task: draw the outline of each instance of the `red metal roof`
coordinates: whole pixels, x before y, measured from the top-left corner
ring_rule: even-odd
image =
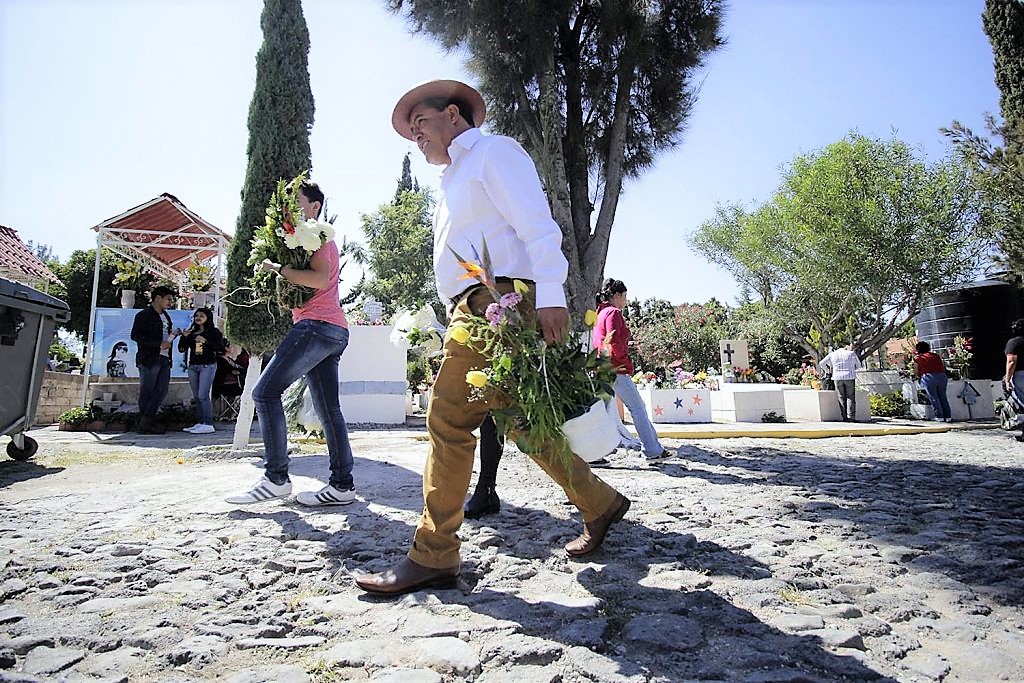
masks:
[[[178,272],[185,271],[195,256],[201,261],[217,256],[217,241],[223,241],[225,248],[231,237],[190,210],[173,195],[165,193],[158,197],[103,222],[93,228],[137,250]]]
[[[25,279],[29,285],[42,281],[60,283],[60,281],[41,260],[34,255],[18,236],[17,231],[12,228],[0,225],[0,270],[18,280]],[[17,277],[20,272],[22,278]]]

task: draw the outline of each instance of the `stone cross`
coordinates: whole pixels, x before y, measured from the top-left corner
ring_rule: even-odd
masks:
[[[725,339],[719,341],[721,365],[730,365],[735,368],[746,369],[749,365],[748,343],[744,340]]]

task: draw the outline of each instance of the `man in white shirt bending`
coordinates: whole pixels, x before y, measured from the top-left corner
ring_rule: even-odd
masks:
[[[834,381],[843,422],[856,420],[856,399],[855,386],[856,372],[862,365],[860,358],[852,349],[852,344],[835,350],[824,357],[819,364],[821,368],[829,370]]]
[[[498,291],[513,292],[513,277],[530,284],[521,307],[535,303],[538,322],[549,344],[564,339],[569,324],[564,285],[569,266],[561,250],[562,232],[552,217],[533,161],[517,142],[505,136],[483,135],[476,127],[484,121],[485,105],[478,91],[458,81],[433,81],[413,88],[398,101],[391,122],[400,135],[415,142],[430,164],[445,166],[441,182],[441,197],[434,216],[434,266],[440,300],[453,308],[449,331],[472,315],[481,315],[491,298],[484,287],[468,284],[451,250],[464,254],[482,253],[485,239],[492,261]],[[472,433],[492,407],[482,400],[470,401],[465,372],[487,365],[479,354],[445,336],[445,358],[434,383],[427,419],[430,448],[423,479],[424,509],[407,557],[385,572],[357,577],[356,583],[368,592],[396,595],[426,587],[453,583],[460,566],[458,530],[474,461],[475,438]],[[585,462],[576,456],[568,467],[548,452],[529,455],[559,484],[584,517],[584,534],[564,547],[569,556],[583,556],[599,549],[610,526],[623,518],[631,502],[593,474]]]

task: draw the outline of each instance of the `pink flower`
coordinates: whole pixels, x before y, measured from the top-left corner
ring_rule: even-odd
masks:
[[[501,322],[504,316],[504,309],[496,302],[488,305],[485,312],[485,317],[490,323],[492,327],[497,327]]]
[[[519,304],[522,300],[522,296],[514,292],[503,294],[498,304],[504,309],[511,308]]]

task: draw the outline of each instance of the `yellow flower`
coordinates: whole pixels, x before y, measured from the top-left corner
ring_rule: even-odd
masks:
[[[466,373],[466,382],[475,387],[482,388],[487,384],[488,378],[485,372],[474,370]]]
[[[594,310],[588,309],[584,316],[584,321],[587,327],[592,327],[595,323],[597,318],[597,314]]]
[[[183,464],[185,463],[185,459],[181,457],[178,457],[176,461],[178,465],[179,464]]]
[[[529,287],[522,281],[518,279],[514,279],[513,282],[515,292],[521,295],[525,295],[529,291]]]
[[[453,340],[461,344],[466,344],[470,337],[469,330],[463,326],[456,326],[451,330],[450,336]]]

